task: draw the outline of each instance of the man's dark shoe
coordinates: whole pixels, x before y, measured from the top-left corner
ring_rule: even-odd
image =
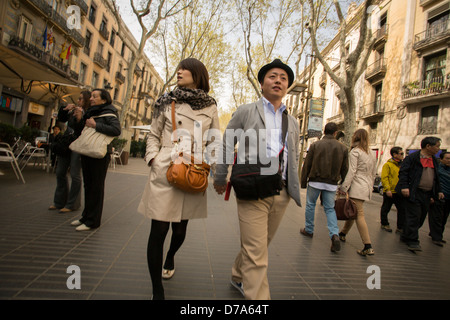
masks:
[[[313,233],[309,233],[304,229],[306,228],[302,228],[300,231],[300,233],[311,238],[313,237]]]
[[[341,246],[340,244],[340,240],[338,235],[333,235],[331,239],[331,250],[332,252],[336,252],[340,251]]]
[[[443,242],[438,240],[432,240],[432,243],[438,246],[443,247]]]
[[[407,246],[408,250],[415,252],[418,251],[422,251],[421,246],[418,244],[408,244]]]

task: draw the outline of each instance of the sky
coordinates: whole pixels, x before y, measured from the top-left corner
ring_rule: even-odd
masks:
[[[130,0],[116,0],[121,16],[128,28],[135,37],[137,42],[141,41],[139,40],[142,32],[141,29],[136,17],[132,11],[130,3]],[[351,0],[342,0],[340,2],[343,12],[346,14],[349,3],[352,2]],[[153,63],[155,68],[164,80],[164,72],[163,68],[156,63]],[[151,50],[145,50],[145,52],[148,56],[151,61],[156,61],[155,57],[151,57]],[[228,94],[228,97],[230,93],[222,92],[221,97],[217,97],[218,99],[223,101]],[[301,66],[304,68],[306,65],[307,60],[306,55],[302,60]],[[359,4],[363,1],[361,0],[357,0],[353,2]],[[295,70],[295,65],[291,65],[291,69]],[[229,41],[236,41],[233,38]],[[310,49],[304,50],[308,52],[311,50]],[[135,0],[136,4],[140,0]],[[225,105],[229,102],[224,101]],[[334,9],[330,10],[334,12]]]

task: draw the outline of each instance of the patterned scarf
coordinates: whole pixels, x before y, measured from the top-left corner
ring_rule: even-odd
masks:
[[[166,108],[170,107],[172,101],[174,100],[178,103],[185,103],[189,104],[192,110],[199,110],[217,103],[216,102],[215,99],[208,95],[204,90],[198,89],[193,89],[181,87],[176,87],[174,90],[161,96],[156,102],[154,108],[153,117],[158,118],[160,114],[166,110]]]

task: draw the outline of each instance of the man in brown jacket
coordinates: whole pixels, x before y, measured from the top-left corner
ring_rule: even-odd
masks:
[[[335,123],[331,122],[325,126],[324,133],[324,137],[310,146],[301,173],[301,188],[307,188],[307,201],[305,211],[305,228],[301,229],[300,234],[313,238],[315,208],[318,196],[322,193],[322,197],[324,209],[327,218],[327,222],[329,233],[331,240],[331,251],[336,252],[340,250],[339,229],[337,223],[336,213],[334,208],[335,198],[338,182],[344,180],[348,170],[348,149],[340,142],[336,140],[337,126]]]

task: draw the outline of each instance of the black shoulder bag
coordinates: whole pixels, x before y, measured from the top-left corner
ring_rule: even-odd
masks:
[[[282,169],[283,156],[288,124],[287,113],[285,110],[282,115],[282,135],[283,147],[278,156],[278,164],[279,164],[277,173],[270,175],[261,174],[261,169],[270,167],[270,164],[265,165],[261,164],[258,155],[258,163],[254,164],[237,164],[236,159],[237,155],[235,155],[235,160],[233,165],[230,179],[231,185],[236,193],[236,197],[241,200],[254,200],[263,199],[270,196],[279,195],[283,185],[281,167]]]

